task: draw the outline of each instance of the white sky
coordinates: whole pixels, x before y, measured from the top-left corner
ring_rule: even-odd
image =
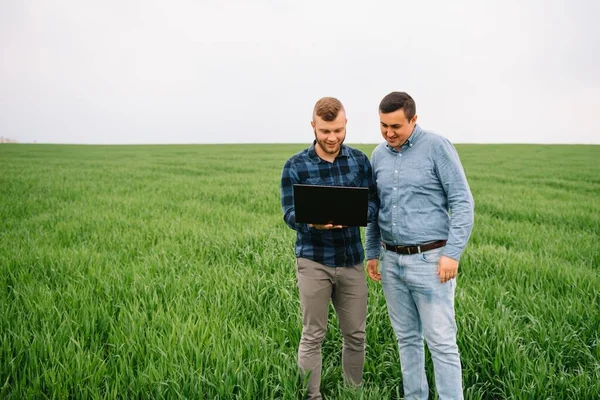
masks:
[[[344,104],[349,118],[347,143],[380,143],[377,108],[382,97],[393,90],[406,91],[416,99],[420,126],[439,132],[456,143],[600,143],[600,125],[595,117],[600,107],[600,0],[512,0],[402,1],[250,0],[92,0],[0,0],[0,136],[24,142],[83,143],[226,143],[310,142],[314,136],[309,124],[314,103],[322,96],[337,96]]]

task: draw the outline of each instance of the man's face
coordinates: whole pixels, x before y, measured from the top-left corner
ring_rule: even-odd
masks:
[[[417,115],[414,115],[410,121],[407,120],[403,109],[400,109],[390,113],[385,113],[379,112],[380,118],[380,127],[382,135],[390,147],[399,148],[402,146],[411,135],[417,120]]]
[[[311,124],[314,130],[317,143],[321,150],[328,154],[337,154],[340,150],[341,144],[344,142],[346,133],[346,126],[347,120],[344,111],[340,111],[334,121],[325,121],[318,116],[315,115]]]

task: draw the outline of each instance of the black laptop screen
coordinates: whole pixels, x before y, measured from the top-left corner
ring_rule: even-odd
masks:
[[[294,193],[294,200],[296,223],[322,224],[326,224],[330,223],[335,225],[352,226],[366,226],[368,213],[368,188],[362,187],[350,187],[295,184],[293,187]]]

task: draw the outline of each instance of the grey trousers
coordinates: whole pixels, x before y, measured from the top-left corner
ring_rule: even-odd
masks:
[[[340,328],[343,338],[342,361],[343,372],[347,382],[352,385],[361,385],[365,353],[365,349],[367,301],[367,287],[363,263],[350,267],[334,267],[326,266],[305,258],[298,258],[296,264],[297,283],[302,310],[303,328],[298,353],[298,364],[303,373],[310,373],[308,384],[307,399],[321,399],[320,388],[322,359],[321,352],[321,345],[326,333],[328,322],[329,301],[332,300],[339,322]]]

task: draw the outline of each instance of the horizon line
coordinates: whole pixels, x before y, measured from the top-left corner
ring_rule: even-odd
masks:
[[[37,145],[82,146],[190,146],[243,145],[250,145],[254,146],[261,145],[310,145],[312,142],[231,142],[209,143],[197,143],[193,142],[185,143],[162,143],[158,142],[136,143],[79,143],[57,142],[37,142],[0,142],[0,145]],[[589,142],[587,143],[581,142],[573,143],[553,142],[549,143],[537,142],[451,142],[455,145],[545,145],[554,146],[559,145],[570,146],[574,145],[593,146],[600,145],[600,142],[596,143]],[[383,142],[349,142],[343,144],[352,145],[378,145]]]

